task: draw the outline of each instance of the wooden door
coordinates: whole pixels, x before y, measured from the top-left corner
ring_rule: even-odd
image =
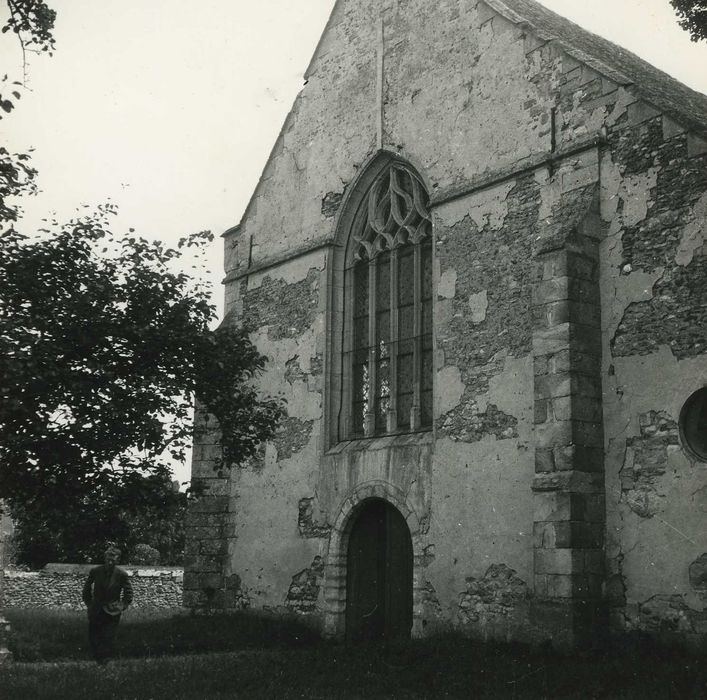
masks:
[[[412,542],[407,524],[398,510],[383,500],[373,498],[364,504],[352,526],[347,555],[347,581],[346,636],[352,640],[372,640],[376,639],[409,637],[412,621]]]

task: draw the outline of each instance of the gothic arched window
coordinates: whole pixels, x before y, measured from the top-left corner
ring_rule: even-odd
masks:
[[[410,167],[394,160],[386,166],[370,187],[354,221],[347,249],[346,289],[347,293],[344,351],[345,400],[345,437],[350,438],[413,431],[430,426],[432,421],[432,262],[431,219],[428,208],[428,197],[424,185]]]

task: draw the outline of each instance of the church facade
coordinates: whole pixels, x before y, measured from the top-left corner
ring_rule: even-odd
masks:
[[[219,433],[211,429],[194,447],[192,475],[206,490],[188,512],[185,605],[198,609],[250,609],[305,616],[331,637],[421,636],[449,628],[485,638],[583,644],[605,633],[635,630],[697,642],[707,632],[707,100],[629,53],[571,24],[531,0],[338,0],[306,74],[306,84],[290,112],[241,223],[225,233],[226,323],[248,323],[256,346],[270,359],[260,382],[265,393],[286,398],[288,416],[257,459],[220,476],[213,469]]]

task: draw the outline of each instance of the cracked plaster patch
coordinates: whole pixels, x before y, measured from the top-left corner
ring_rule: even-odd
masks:
[[[488,227],[492,230],[496,230],[502,227],[508,214],[507,197],[517,183],[513,180],[478,192],[470,196],[460,198],[444,204],[436,208],[435,213],[442,225],[449,227],[459,223],[465,216],[469,216],[480,230]]]
[[[492,373],[480,384],[477,377],[468,376],[459,380],[464,388],[460,398],[453,407],[438,415],[438,426],[454,441],[477,442],[487,438],[502,440],[520,437],[530,424],[516,416],[530,415],[532,411],[532,388],[528,386],[528,378],[532,376],[532,356],[517,358],[508,355],[505,350],[495,355],[487,366],[479,369]]]
[[[653,287],[663,276],[664,268],[660,267],[650,272],[640,271],[621,274],[620,266],[623,259],[623,247],[620,227],[614,217],[608,236],[600,243],[600,258],[606,262],[600,266],[602,305],[602,331],[608,338],[613,338],[627,308],[634,303],[651,300],[653,296]],[[607,197],[613,201],[614,211],[618,201],[618,185],[616,189],[605,189],[602,193],[602,206]],[[602,217],[606,220],[613,215],[612,211],[602,209]],[[601,188],[607,187],[605,177]]]
[[[256,272],[248,277],[248,291],[259,288],[267,277],[272,281],[280,280],[288,284],[293,284],[306,280],[311,270],[322,271],[325,266],[325,252],[320,250],[292,259],[287,260],[287,264],[276,265],[258,273]]]
[[[693,507],[698,511],[702,513],[707,514],[707,486],[699,489],[691,494],[691,502]]]
[[[471,320],[473,324],[478,324],[485,320],[488,307],[488,301],[487,290],[484,290],[475,294],[471,294],[469,298],[469,304],[471,311]]]
[[[441,298],[450,299],[454,298],[456,293],[456,288],[457,274],[455,269],[449,269],[440,275],[437,293]]]
[[[258,348],[266,351],[270,360],[261,378],[260,385],[265,394],[277,394],[285,398],[289,415],[304,420],[318,420],[321,416],[321,391],[311,389],[309,379],[316,350],[321,335],[318,330],[319,323],[315,322],[305,333],[296,338],[285,338],[274,342],[268,339],[268,328],[262,328],[253,336],[253,341]]]
[[[426,581],[420,590],[420,600],[426,615],[434,617],[440,617],[442,614],[442,609],[435,589],[433,585],[430,581]]]
[[[540,191],[540,207],[538,213],[538,220],[541,221],[548,219],[552,214],[554,207],[559,203],[562,194],[559,182],[551,177],[547,168],[535,172],[534,177],[535,181],[541,186]]]
[[[707,192],[698,201],[695,206],[693,212],[693,219],[685,228],[676,252],[675,261],[678,265],[686,266],[691,262],[696,251],[705,245],[707,238]]]
[[[516,358],[501,351],[493,358],[493,362],[502,362],[502,372],[489,377],[487,392],[476,396],[480,408],[485,409],[489,402],[493,402],[503,410],[509,412],[523,410],[531,413],[533,406],[532,387],[530,383],[532,375],[533,360],[532,355]],[[525,386],[531,390],[526,393]]]
[[[668,446],[677,446],[679,442],[677,424],[669,415],[662,411],[650,411],[639,416],[640,435],[628,439],[625,462],[620,472],[621,487],[627,504],[632,511],[643,518],[651,518],[662,509],[665,495],[658,490],[658,481],[666,472],[668,464]]]
[[[659,405],[670,415],[678,416],[685,400],[694,390],[695,382],[704,382],[707,378],[703,359],[699,357],[679,360],[673,354],[669,346],[662,345],[649,355],[611,358],[613,373],[605,376],[605,390],[604,403],[606,436],[610,442],[617,441],[623,446],[627,438],[640,434],[639,416],[649,412]],[[617,451],[623,462],[623,449]],[[645,377],[652,377],[650,382],[645,381]]]
[[[437,416],[443,415],[455,408],[460,402],[465,389],[459,368],[455,366],[446,366],[437,372],[435,384],[435,407]]]
[[[650,201],[651,190],[656,187],[659,168],[651,168],[645,172],[624,176],[620,196],[624,203],[622,215],[624,225],[629,227],[637,224],[646,218]]]
[[[610,127],[615,125],[617,122],[627,111],[628,106],[636,102],[636,98],[629,92],[622,87],[620,87],[617,95],[617,99],[612,110],[606,117],[606,125]]]
[[[600,212],[602,220],[606,222],[611,222],[615,229],[609,233],[617,233],[619,223],[615,217],[620,199],[619,194],[621,188],[622,178],[619,166],[612,159],[609,152],[600,161],[600,187],[601,191],[600,202]]]
[[[638,618],[636,626],[644,630],[661,633],[690,633],[695,632],[695,625],[704,620],[705,614],[691,608],[686,603],[681,595],[671,595],[659,594],[653,596],[638,606]]]
[[[296,283],[287,284],[280,279],[273,280],[267,274],[263,280],[262,288],[249,289],[242,297],[243,309],[242,321],[245,326],[259,329],[255,333],[266,330],[269,342],[300,337],[313,325],[322,324],[320,303],[321,299],[320,272],[311,267],[306,278]]]
[[[654,296],[653,287],[661,278],[664,272],[664,268],[660,267],[651,272],[637,271],[627,275],[615,275],[609,282],[603,295],[611,301],[602,305],[602,321],[603,331],[609,338],[613,338],[628,307],[635,303],[650,301]]]
[[[565,123],[573,129],[570,133],[572,139],[596,133],[601,129],[605,122],[607,114],[607,106],[603,104],[599,105],[588,111],[586,102],[587,96],[578,90],[573,95],[573,103],[571,112],[563,114]],[[598,74],[594,74],[595,81]]]

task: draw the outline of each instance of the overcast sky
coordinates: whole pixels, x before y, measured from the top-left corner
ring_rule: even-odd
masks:
[[[97,204],[110,198],[121,209],[117,229],[133,226],[144,236],[174,241],[193,231],[211,229],[216,235],[239,221],[290,106],[303,84],[303,75],[333,5],[333,0],[129,0],[48,0],[57,11],[55,56],[29,56],[29,88],[13,113],[0,122],[0,142],[17,151],[35,147],[34,164],[40,172],[41,195],[25,202],[25,228],[34,228],[52,211],[65,220],[82,204]],[[707,43],[694,44],[677,25],[668,0],[543,0],[543,4],[586,28],[624,46],[698,91],[707,93]],[[0,67],[12,77],[21,77],[21,52],[12,35],[0,37]],[[222,276],[220,239],[213,248],[213,280],[217,285]]]
[[[58,11],[55,55],[29,58],[30,89],[11,116],[0,121],[4,140],[16,149],[35,148],[34,162],[39,171],[42,194],[26,205],[26,224],[31,227],[51,210],[66,218],[82,203],[96,204],[110,198],[120,207],[122,226],[133,226],[143,235],[174,240],[195,230],[211,229],[217,234],[239,221],[292,101],[303,84],[303,75],[333,4],[333,0],[189,0],[49,0]],[[696,89],[707,92],[707,43],[694,44],[676,24],[668,0],[546,0],[542,3],[584,26],[624,46]],[[12,37],[4,34],[0,44],[3,71],[21,73],[21,52]],[[221,277],[220,250],[215,249],[214,280]]]

